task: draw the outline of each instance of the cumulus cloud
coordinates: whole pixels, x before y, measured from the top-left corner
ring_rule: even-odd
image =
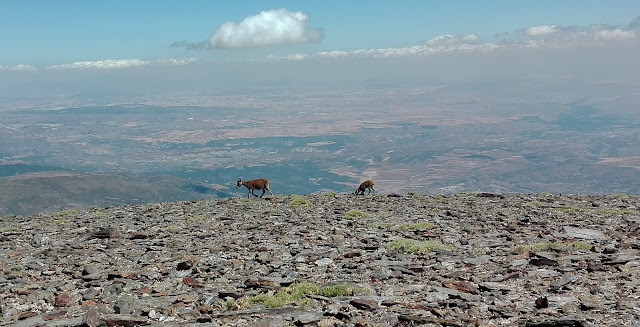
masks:
[[[617,41],[625,40],[629,40],[633,39],[637,36],[634,31],[627,30],[623,30],[618,28],[611,30],[601,30],[594,33],[594,38],[597,40],[603,40],[607,41],[612,40],[619,40]]]
[[[468,34],[466,35],[442,35],[421,43],[422,44],[430,46],[452,45],[459,44],[464,44],[473,43],[479,39],[475,34]]]
[[[337,50],[320,52],[315,55],[307,55],[304,59],[311,58],[333,59],[338,58],[385,58],[409,56],[423,56],[450,53],[471,53],[492,52],[504,49],[534,49],[602,46],[610,45],[616,42],[633,41],[637,40],[638,30],[640,26],[640,16],[630,23],[628,29],[604,24],[597,24],[586,27],[570,26],[563,26],[554,24],[538,25],[515,31],[515,33],[507,32],[493,35],[500,41],[494,42],[483,42],[476,34],[456,35],[441,35],[413,46],[393,48],[363,49],[348,51]],[[275,57],[268,58],[273,61]]]
[[[164,64],[175,65],[185,65],[198,62],[198,60],[194,58],[173,59],[169,58],[166,58],[164,59],[160,59],[159,58],[158,63]]]
[[[517,45],[532,44],[544,45],[548,47],[598,46],[604,46],[608,42],[636,40],[637,34],[633,27],[640,19],[636,18],[630,23],[629,28],[623,28],[605,24],[596,24],[585,27],[573,26],[549,25],[540,25],[531,27],[517,31],[518,38],[510,40],[507,39],[503,40]]]
[[[537,25],[539,26],[534,26],[524,29],[524,34],[531,36],[537,37],[540,36],[544,36],[558,32],[560,29],[558,25]]]
[[[165,58],[152,61],[145,61],[138,59],[105,60],[97,61],[80,61],[69,64],[53,65],[46,68],[48,70],[113,70],[144,66],[155,64],[158,65],[186,65],[198,62],[198,59],[192,58]]]
[[[620,43],[637,44],[640,27],[640,16],[624,27],[601,24],[596,24],[584,27],[576,26],[564,26],[552,24],[534,26],[510,32],[495,34],[494,42],[482,41],[476,34],[456,35],[449,34],[438,36],[411,46],[392,48],[359,49],[348,51],[339,50],[325,51],[313,54],[296,53],[280,56],[267,56],[262,58],[244,59],[250,61],[298,61],[318,59],[330,60],[356,58],[388,58],[410,56],[423,56],[452,53],[487,53],[507,49],[546,49],[580,47],[594,47],[613,46]],[[238,24],[225,23],[214,32],[209,41],[190,43],[186,41],[176,42],[170,46],[200,49],[253,47],[318,41],[322,39],[322,30],[310,30],[307,26],[308,16],[301,12],[290,12],[284,9],[267,11],[247,18]],[[152,65],[186,65],[199,62],[194,58],[174,59],[169,58],[152,61],[133,59],[90,61],[81,61],[68,64],[48,66],[48,70],[71,70],[92,69],[96,70],[119,69]],[[25,71],[36,70],[34,66],[26,65],[0,66],[0,71]]]
[[[284,56],[267,55],[264,59],[251,60],[257,62],[272,62],[293,61],[302,61],[308,58],[309,56],[304,54],[296,53],[292,54],[291,54]]]
[[[219,26],[213,33],[208,41],[200,42],[176,41],[169,47],[183,47],[190,50],[241,48],[251,48],[321,42],[324,37],[323,29],[308,27],[309,16],[301,11],[293,12],[283,9],[263,11],[256,15],[247,17],[241,23],[227,22]]]
[[[137,59],[121,59],[119,60],[113,60],[91,61],[81,61],[70,64],[54,65],[47,67],[47,69],[52,70],[66,70],[89,69],[120,69],[139,66],[143,66],[149,64],[150,62]]]
[[[18,64],[20,65],[12,66],[0,66],[0,71],[35,71],[37,70],[34,66],[30,65]]]
[[[350,52],[337,50],[333,50],[335,51],[327,51],[318,53],[319,56],[322,57],[333,58],[344,57],[349,56]]]

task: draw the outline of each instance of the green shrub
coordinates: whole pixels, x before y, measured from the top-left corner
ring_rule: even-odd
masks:
[[[390,223],[375,223],[371,225],[372,228],[381,229],[391,229],[396,224]]]
[[[57,213],[56,212],[56,216],[62,217],[66,217],[79,214],[79,212],[80,211],[71,209],[72,210],[67,210],[61,211]]]
[[[611,209],[599,208],[594,210],[599,214],[610,215],[630,215],[637,214],[638,212],[634,210],[628,209]]]
[[[225,301],[224,307],[225,311],[229,311],[234,309],[237,308],[237,304],[235,300],[236,299],[230,298]]]
[[[192,223],[200,223],[206,220],[207,218],[207,216],[200,214],[202,215],[191,216],[193,217],[188,217],[187,220],[188,221]]]
[[[97,211],[92,214],[92,216],[95,218],[104,218],[108,216],[108,214],[104,212],[100,211]]]
[[[436,225],[432,223],[426,222],[422,222],[420,223],[409,223],[403,224],[399,226],[398,227],[399,230],[425,230],[434,228]]]
[[[4,227],[0,227],[0,233],[5,233],[19,231],[20,229],[19,227],[15,226],[2,226]]]
[[[360,218],[370,218],[371,216],[370,214],[360,210],[356,210],[354,209],[349,211],[345,214],[345,218],[351,219]]]
[[[303,303],[306,297],[313,294],[327,297],[331,297],[353,295],[358,289],[352,286],[341,284],[339,284],[327,287],[321,287],[315,284],[309,283],[294,283],[289,286],[282,288],[272,295],[261,294],[247,299],[247,304],[262,303],[268,308],[278,308],[286,305],[295,303],[299,305]]]
[[[307,197],[299,195],[292,195],[290,199],[289,206],[289,207],[306,206],[311,206],[311,202],[309,201]]]
[[[527,245],[520,245],[516,246],[515,251],[520,253],[530,251],[542,251],[555,250],[559,251],[577,249],[579,250],[590,251],[592,247],[590,244],[582,242],[569,242],[565,243],[547,242],[544,242]]]
[[[181,227],[173,225],[170,225],[166,227],[166,230],[170,232],[177,232],[181,230]]]

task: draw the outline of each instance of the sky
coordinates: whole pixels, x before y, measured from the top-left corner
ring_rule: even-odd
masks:
[[[362,72],[391,63],[399,65],[417,60],[432,60],[439,63],[447,57],[466,56],[465,63],[492,54],[518,53],[526,57],[534,52],[540,54],[536,60],[544,60],[549,51],[572,51],[603,60],[608,50],[629,65],[639,65],[632,60],[640,43],[640,0],[599,1],[590,0],[484,1],[359,1],[211,1],[207,0],[107,1],[66,0],[47,1],[25,0],[3,0],[0,4],[0,33],[3,43],[0,53],[0,86],[46,88],[52,80],[80,85],[98,78],[118,82],[115,76],[95,75],[117,70],[121,80],[126,78],[129,70],[156,80],[162,73],[189,76],[195,73],[193,85],[212,76],[219,77],[232,84],[234,76],[252,74],[252,70],[264,72],[260,80],[274,81],[291,77],[285,71],[290,68],[313,74],[349,74],[344,70],[359,67]],[[272,66],[252,66],[258,63]]]

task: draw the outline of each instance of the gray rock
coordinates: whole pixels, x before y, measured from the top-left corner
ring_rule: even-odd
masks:
[[[584,239],[591,240],[603,240],[605,239],[604,235],[601,231],[583,228],[579,228],[568,226],[564,226],[563,229],[567,237],[572,238]]]
[[[515,194],[488,197],[473,194],[419,195],[392,197],[374,195],[365,197],[310,195],[310,208],[290,208],[287,196],[273,196],[268,200],[224,199],[141,205],[81,211],[60,226],[52,215],[2,217],[2,223],[11,226],[34,226],[0,236],[0,326],[101,326],[105,325],[224,326],[364,326],[409,325],[442,326],[492,325],[567,326],[632,326],[640,317],[637,298],[640,281],[636,272],[640,264],[638,225],[633,215],[605,214],[623,204],[628,210],[640,209],[640,198],[629,196],[622,200],[605,196],[546,196]],[[570,242],[581,239],[595,248],[588,252],[567,246],[541,251],[519,252],[515,246]],[[392,242],[403,239],[452,246],[455,250],[415,251],[391,248]],[[351,209],[369,212],[370,219],[344,219],[344,214]],[[287,294],[296,296],[275,309],[269,299]],[[435,224],[435,228],[414,230],[410,227],[426,221]],[[319,292],[299,294],[303,288]],[[287,288],[295,282],[301,283],[300,288]],[[580,210],[566,211],[557,208],[576,208]]]
[[[490,260],[491,262],[492,257],[488,255],[481,255],[481,256],[470,258],[466,258],[462,259],[463,262],[469,264],[478,265],[488,263]]]

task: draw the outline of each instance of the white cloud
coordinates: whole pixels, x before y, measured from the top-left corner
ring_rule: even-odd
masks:
[[[335,51],[327,51],[318,53],[319,56],[321,57],[334,58],[341,57],[345,57],[349,55],[349,52],[345,51],[333,50]]]
[[[298,61],[319,59],[352,58],[389,58],[411,56],[426,56],[438,54],[475,53],[485,53],[508,49],[561,49],[612,46],[624,42],[628,44],[637,43],[640,24],[640,16],[631,21],[627,28],[603,24],[595,24],[587,27],[552,25],[539,25],[496,35],[498,42],[483,42],[476,34],[456,35],[442,35],[412,46],[393,48],[360,49],[348,51],[339,50],[325,51],[317,53],[294,53],[287,55],[248,59],[226,59],[231,62]],[[322,39],[321,30],[317,30],[318,34],[313,38],[307,27],[308,15],[301,12],[290,12],[284,9],[263,12],[247,18],[238,24],[226,23],[219,27],[211,38],[211,44],[206,45],[207,41],[192,45],[196,47],[248,47],[307,42]],[[92,69],[97,70],[120,69],[151,65],[187,65],[201,61],[193,58],[180,59],[166,58],[153,61],[145,61],[138,59],[106,60],[98,61],[81,61],[68,64],[48,66],[48,70],[69,70]],[[33,71],[35,67],[28,65],[0,66],[0,71]],[[176,46],[187,47],[188,43],[181,41]]]
[[[9,71],[35,71],[37,70],[34,66],[30,65],[18,64],[20,65],[12,66],[0,66],[0,70]]]
[[[594,38],[597,40],[602,40],[607,41],[612,40],[616,41],[629,40],[634,39],[636,36],[635,31],[623,30],[619,28],[609,30],[601,30],[594,33]]]
[[[294,53],[296,54],[291,54],[285,57],[286,60],[293,61],[297,61],[304,60],[306,57],[306,55],[298,53]]]
[[[524,29],[524,33],[530,36],[534,36],[535,37],[539,36],[543,36],[555,33],[559,31],[560,30],[558,25],[537,25],[539,26],[535,26]]]
[[[150,63],[150,62],[137,59],[120,59],[118,60],[87,61],[81,61],[70,64],[54,65],[47,67],[47,69],[52,70],[65,70],[88,69],[120,69],[146,65]]]
[[[429,46],[450,45],[468,43],[472,43],[480,38],[474,34],[469,34],[465,35],[442,35],[421,43]]]
[[[305,60],[308,56],[304,54],[296,53],[292,54],[291,54],[284,56],[278,56],[270,55],[266,56],[264,60],[254,60],[257,62],[261,62],[268,61],[266,62],[283,61],[300,61]]]
[[[248,17],[238,24],[231,22],[224,23],[215,30],[209,41],[209,48],[241,48],[262,47],[279,45],[309,43],[310,42],[320,42],[323,38],[323,31],[320,29],[308,29],[307,26],[309,16],[300,11],[296,12],[291,12],[285,9],[263,11],[256,15]]]
[[[164,64],[177,65],[184,65],[198,62],[198,60],[194,58],[176,59],[166,58],[164,59],[160,59],[159,58],[158,63]]]
[[[170,47],[183,47],[190,50],[241,48],[251,48],[321,42],[324,37],[323,29],[308,27],[309,16],[301,11],[293,12],[283,9],[263,11],[256,15],[247,17],[241,23],[227,22],[219,26],[213,33],[208,41],[200,42],[177,41],[171,44]]]

